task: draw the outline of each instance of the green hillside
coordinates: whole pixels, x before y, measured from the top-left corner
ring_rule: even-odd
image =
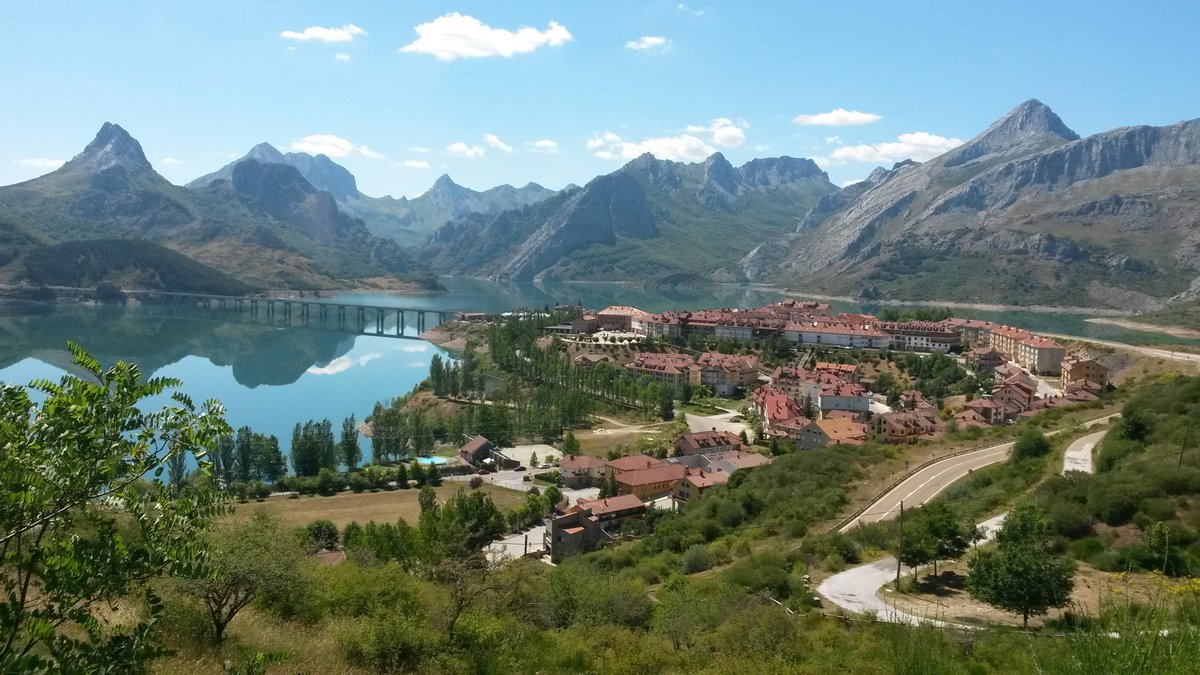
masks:
[[[162,246],[146,240],[106,239],[72,241],[33,249],[22,258],[23,280],[36,285],[79,287],[87,288],[106,282],[127,288],[206,293],[221,295],[245,295],[256,289],[226,274]]]

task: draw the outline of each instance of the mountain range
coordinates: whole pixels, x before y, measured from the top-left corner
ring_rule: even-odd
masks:
[[[791,234],[762,243],[740,261],[746,279],[869,297],[1116,307],[1150,309],[1200,281],[1200,119],[1163,127],[1133,126],[1079,138],[1046,104],[1029,99],[965,144],[925,163],[900,162],[890,170],[879,168],[866,180],[824,197]]]
[[[441,226],[418,251],[421,258],[450,273],[518,280],[562,279],[687,281],[704,280],[731,281],[737,279],[737,261],[756,241],[781,236],[795,228],[803,214],[823,196],[838,191],[812,160],[787,157],[754,160],[735,168],[718,152],[701,163],[685,164],[642,155],[616,171],[593,179],[581,188],[569,189],[534,205],[493,214],[474,213]]]
[[[250,150],[246,155],[214,172],[191,181],[187,187],[203,188],[217,181],[229,179],[235,167],[244,162],[252,161],[293,166],[312,186],[331,194],[344,213],[362,220],[371,233],[407,246],[418,244],[439,227],[449,221],[474,213],[492,214],[539,202],[557,193],[532,182],[521,188],[503,185],[480,192],[458,185],[447,174],[438,178],[427,192],[415,198],[370,197],[359,192],[354,175],[324,154],[313,155],[295,152],[283,153],[268,143],[261,143]]]
[[[330,193],[316,189],[292,166],[249,160],[239,163],[223,178],[196,190],[174,185],[153,170],[137,141],[118,125],[106,123],[81,153],[48,175],[0,189],[0,222],[19,246],[1,258],[9,258],[0,273],[4,278],[42,282],[25,262],[43,255],[42,247],[64,242],[121,239],[164,246],[251,286],[279,288],[335,287],[374,277],[402,277],[421,283],[428,276],[395,241],[371,235],[362,222],[343,213]],[[141,266],[149,271],[156,262],[148,257]]]
[[[966,143],[928,162],[905,161],[873,171],[867,179],[840,190],[810,158],[759,158],[735,167],[719,153],[691,165],[644,155],[581,186],[555,191],[533,184],[474,192],[443,176],[417,198],[370,197],[359,192],[354,176],[327,156],[281,151],[264,142],[224,168],[178,187],[154,172],[137,141],[115,124],[106,124],[82,153],[51,174],[0,189],[0,279],[48,283],[68,278],[89,282],[107,274],[142,283],[174,286],[187,279],[203,279],[203,285],[307,288],[392,283],[436,287],[432,274],[515,280],[612,280],[682,284],[747,281],[856,297],[1097,306],[1152,310],[1171,298],[1194,301],[1200,287],[1200,119],[1162,127],[1130,126],[1082,138],[1042,102],[1029,99]],[[117,252],[115,241],[132,241],[119,255],[92,255],[76,274],[58,273],[47,261],[79,257],[88,245]],[[187,257],[201,269],[164,253],[162,247]]]

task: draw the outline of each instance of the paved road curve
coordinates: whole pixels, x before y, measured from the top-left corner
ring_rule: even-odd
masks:
[[[1005,461],[1015,442],[1007,442],[937,462],[917,472],[866,508],[864,513],[841,528],[842,532],[849,531],[861,523],[870,523],[898,516],[901,502],[907,507],[914,508],[929,501],[952,484],[968,475],[971,471]],[[1086,423],[1089,427],[1105,422],[1118,415],[1114,414]]]
[[[922,617],[900,611],[880,596],[880,589],[895,579],[898,561],[892,555],[882,559],[852,568],[828,578],[818,588],[818,593],[839,607],[853,613],[874,613],[878,619],[895,623],[915,624],[925,622],[944,627],[945,622],[929,617]],[[1092,473],[1092,450],[1105,434],[1106,430],[1084,436],[1071,443],[1064,455],[1063,470],[1080,470]],[[1003,513],[979,524],[985,536],[977,545],[992,540],[1008,514]],[[999,447],[994,450],[983,450],[981,457],[989,456],[999,451]],[[912,568],[904,567],[901,574],[908,575],[913,573]],[[933,495],[925,497],[926,502]]]

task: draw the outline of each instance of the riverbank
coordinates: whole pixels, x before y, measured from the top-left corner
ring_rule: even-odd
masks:
[[[1126,329],[1144,332],[1160,333],[1183,339],[1195,339],[1200,340],[1200,330],[1164,325],[1140,322],[1126,319],[1103,317],[1085,319],[1090,323],[1115,326]]]

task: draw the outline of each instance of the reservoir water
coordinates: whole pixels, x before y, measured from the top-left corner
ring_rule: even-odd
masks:
[[[363,420],[376,403],[402,395],[427,376],[430,360],[442,350],[417,338],[414,320],[406,326],[405,339],[296,326],[269,326],[236,319],[231,312],[151,306],[99,307],[67,305],[32,309],[0,306],[0,381],[23,385],[37,378],[56,380],[72,368],[66,343],[77,342],[107,365],[119,360],[139,364],[144,375],[182,379],[184,391],[196,400],[215,398],[225,403],[229,424],[277,435],[286,451],[290,443],[292,425],[311,419],[331,419],[336,427],[350,413]],[[762,305],[782,298],[778,293],[747,287],[730,286],[685,290],[645,289],[627,285],[598,283],[500,284],[473,280],[447,279],[449,292],[418,296],[354,293],[336,297],[339,302],[446,311],[502,312],[523,307],[535,308],[578,302],[590,308],[624,303],[650,311]],[[1159,334],[1146,334],[1086,322],[1084,316],[1025,312],[998,313],[963,311],[963,315],[1000,321],[1029,328],[1118,341],[1181,345],[1189,342]],[[875,311],[875,307],[834,302],[839,311]]]

